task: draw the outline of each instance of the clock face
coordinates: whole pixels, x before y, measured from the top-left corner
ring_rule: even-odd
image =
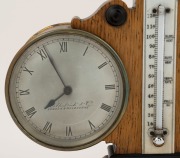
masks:
[[[71,30],[53,32],[43,35],[29,43],[22,49],[15,58],[9,70],[7,79],[8,85],[7,89],[8,93],[8,106],[15,121],[24,133],[37,142],[48,147],[63,150],[72,150],[81,149],[92,145],[102,140],[109,132],[113,130],[119,121],[125,109],[128,95],[128,86],[126,74],[124,69],[122,63],[113,50],[104,42],[98,38],[88,33],[71,29]]]

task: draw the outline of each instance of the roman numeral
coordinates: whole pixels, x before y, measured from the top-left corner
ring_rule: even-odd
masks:
[[[60,44],[60,53],[63,52],[67,52],[67,42],[62,42],[58,43]]]
[[[92,124],[92,122],[88,120],[91,130],[95,129],[95,125]]]
[[[52,124],[53,123],[47,122],[44,127],[43,130],[45,133],[50,133],[51,132]]]
[[[87,47],[83,55],[84,56],[85,56],[88,49],[88,47]]]
[[[106,110],[104,111],[110,112],[110,111],[112,107],[103,103],[101,106],[101,109]]]
[[[27,115],[27,116],[31,118],[33,116],[35,116],[33,115],[37,112],[35,108],[33,107],[25,111]]]
[[[98,67],[100,69],[107,65],[107,62],[105,62]]]
[[[115,89],[115,84],[113,85],[105,85],[105,90],[110,90]]]
[[[40,56],[42,60],[42,61],[48,57],[44,49],[39,49],[39,51],[37,52]]]
[[[26,67],[25,66],[23,71],[28,72],[31,76],[33,72],[35,72],[30,70]]]
[[[70,126],[67,126],[66,129],[66,136],[68,136],[68,137],[73,135],[72,130]]]
[[[29,95],[30,94],[29,89],[25,90],[19,90],[21,96],[22,95]]]

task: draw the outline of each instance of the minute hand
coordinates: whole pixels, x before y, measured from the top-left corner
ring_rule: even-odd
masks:
[[[47,48],[44,46],[43,45],[44,50],[45,50],[50,62],[57,74],[61,81],[64,86],[65,88],[66,86],[60,74],[57,70],[52,58],[49,56],[49,52]]]

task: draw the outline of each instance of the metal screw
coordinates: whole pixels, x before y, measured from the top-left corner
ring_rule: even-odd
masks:
[[[152,130],[150,133],[151,136],[154,136],[155,134]]]
[[[163,131],[163,134],[166,135],[167,135],[167,131]]]
[[[165,11],[166,13],[170,13],[171,9],[170,8],[166,8]]]
[[[157,9],[155,7],[152,11],[153,13],[157,13]]]

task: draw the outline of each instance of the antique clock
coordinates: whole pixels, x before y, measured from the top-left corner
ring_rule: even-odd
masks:
[[[126,4],[120,0],[109,0],[102,5],[92,16],[84,20],[80,19],[76,17],[69,23],[56,24],[43,29],[31,37],[15,56],[9,68],[6,79],[5,89],[7,105],[10,113],[17,126],[32,140],[46,147],[58,150],[69,151],[80,150],[94,145],[102,141],[115,144],[108,147],[109,155],[110,158],[130,157],[157,157],[157,154],[167,157],[176,157],[180,149],[180,122],[179,107],[180,100],[178,96],[180,89],[179,83],[180,77],[179,73],[180,69],[179,59],[180,51],[180,21],[178,13],[179,5],[178,0],[136,0],[134,4],[133,8],[128,8]]]

